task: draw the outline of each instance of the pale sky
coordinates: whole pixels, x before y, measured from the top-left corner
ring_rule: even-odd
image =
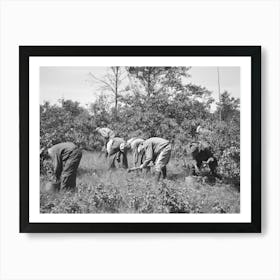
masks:
[[[106,73],[107,67],[40,67],[40,105],[45,101],[48,101],[53,104],[62,98],[77,101],[84,106],[92,102],[96,99],[97,93],[99,92],[98,87],[93,85],[88,82],[88,73],[90,72],[98,77],[102,77]],[[189,72],[190,76],[187,81],[196,85],[200,85],[205,87],[212,92],[212,96],[218,101],[218,82],[217,67],[206,67],[192,67]],[[227,90],[233,97],[240,98],[240,67],[219,67],[221,93]]]

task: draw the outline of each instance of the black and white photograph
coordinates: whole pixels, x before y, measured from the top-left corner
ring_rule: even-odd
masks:
[[[254,222],[253,218],[259,202],[254,196],[259,194],[257,187],[252,188],[254,178],[251,174],[255,169],[251,167],[251,156],[258,157],[258,145],[251,141],[257,141],[259,137],[251,137],[251,133],[259,128],[256,122],[251,128],[251,113],[258,114],[257,110],[251,111],[251,102],[258,102],[257,96],[252,95],[258,81],[253,77],[258,75],[257,65],[252,64],[251,53],[258,53],[258,47],[247,48],[187,47],[110,47],[106,48],[88,47],[73,48],[45,47],[22,47],[22,65],[29,66],[29,120],[27,124],[29,131],[29,155],[30,163],[28,197],[22,187],[22,216],[28,210],[29,223],[68,223],[101,224],[106,227],[113,223],[119,224],[119,230],[127,230],[122,226],[136,224],[137,230],[145,231],[144,222],[158,231],[176,231],[176,227],[169,227],[168,223],[191,226],[187,230],[196,231],[196,226],[211,224],[209,231],[216,230],[234,231]],[[28,64],[23,59],[25,50],[31,51]],[[22,89],[28,89],[22,77]],[[27,133],[22,120],[22,134]],[[32,56],[33,51],[44,54]],[[199,49],[204,56],[196,55]],[[115,226],[107,231],[116,231]],[[159,223],[165,227],[159,230]],[[22,109],[24,117],[27,110]],[[22,99],[23,108],[26,100]],[[27,152],[22,148],[22,154]],[[250,153],[254,147],[255,153]],[[225,223],[228,228],[222,228]]]
[[[280,93],[279,65],[280,33],[280,1],[270,0],[219,1],[215,0],[87,1],[70,0],[56,1],[2,0],[0,4],[0,139],[0,279],[68,280],[171,280],[280,280],[279,260],[280,210],[280,144]]]
[[[240,213],[240,67],[205,66],[195,67],[190,66],[184,67],[128,66],[90,67],[40,67],[40,213]]]

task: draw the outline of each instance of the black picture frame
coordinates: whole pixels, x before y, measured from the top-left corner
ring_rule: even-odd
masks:
[[[19,46],[19,105],[20,127],[20,233],[27,233],[118,233],[215,233],[261,233],[261,46]],[[251,187],[251,207],[251,223],[33,223],[29,221],[29,111],[29,58],[33,56],[142,56],[247,56],[251,58]]]

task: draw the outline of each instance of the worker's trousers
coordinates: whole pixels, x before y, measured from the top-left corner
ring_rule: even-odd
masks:
[[[77,148],[78,149],[73,150],[71,154],[70,154],[68,158],[64,163],[64,164],[61,176],[61,189],[72,189],[76,187],[76,182],[77,170],[82,156],[82,152],[81,150]]]

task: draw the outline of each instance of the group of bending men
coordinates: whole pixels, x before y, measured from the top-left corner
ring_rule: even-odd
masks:
[[[98,127],[96,130],[103,138],[105,143],[104,148],[108,161],[110,170],[116,168],[116,163],[126,169],[128,168],[127,152],[131,151],[133,156],[133,168],[139,170],[144,170],[149,171],[151,162],[153,163],[155,174],[155,180],[158,181],[161,176],[166,179],[166,166],[170,160],[171,152],[171,145],[168,140],[158,137],[153,137],[146,140],[139,138],[132,138],[126,141],[122,138],[116,136],[112,130],[106,127],[102,128]],[[82,156],[82,151],[74,144],[70,142],[66,142],[57,144],[48,149],[45,148],[41,149],[40,154],[44,159],[51,158],[53,163],[53,169],[56,180],[55,185],[60,189],[74,189],[76,185],[77,170]],[[197,146],[201,143],[197,143],[197,145],[193,144],[191,153],[196,155],[197,160],[194,165],[194,170],[198,171],[203,162],[207,161],[213,173],[217,163],[212,154],[203,153],[199,155],[200,148]]]
[[[105,140],[105,147],[108,159],[109,159],[109,168],[115,168],[116,160],[121,164],[123,168],[128,168],[127,153],[129,151],[131,151],[133,155],[133,167],[139,169],[144,169],[148,170],[151,162],[153,162],[155,171],[156,179],[159,180],[162,174],[163,179],[166,178],[166,165],[168,164],[171,154],[171,145],[169,141],[165,139],[158,137],[153,137],[146,140],[139,138],[132,138],[127,141],[119,137],[115,137],[114,132],[108,128],[101,128],[97,127],[97,132],[100,133]]]

